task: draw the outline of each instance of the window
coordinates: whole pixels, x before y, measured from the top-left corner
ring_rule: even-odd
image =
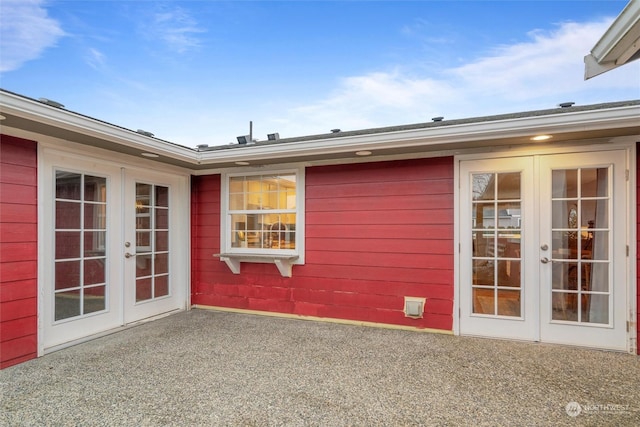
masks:
[[[297,257],[297,263],[301,263],[303,235],[304,176],[303,169],[263,172],[263,173],[231,173],[223,176],[222,207],[222,236],[221,247],[224,254],[241,255],[255,255],[268,257],[262,262],[270,262],[269,257]]]
[[[234,274],[240,274],[241,262],[251,262],[274,263],[283,277],[292,277],[292,264],[304,264],[304,168],[284,170],[256,172],[234,173],[225,174],[222,178],[221,215],[221,252],[220,257]]]

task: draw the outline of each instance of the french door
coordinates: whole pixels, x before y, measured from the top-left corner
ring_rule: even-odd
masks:
[[[185,177],[145,173],[86,159],[45,151],[41,182],[44,187],[41,237],[43,242],[40,286],[43,297],[41,307],[42,330],[40,343],[42,353],[142,319],[185,307],[187,291],[188,239],[182,224],[188,223]]]
[[[627,349],[626,315],[628,282],[627,249],[627,231],[626,152],[621,150],[494,159],[460,161],[460,333],[464,334],[508,338],[623,350]]]

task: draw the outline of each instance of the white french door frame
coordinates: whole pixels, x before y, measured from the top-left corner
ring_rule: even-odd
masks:
[[[453,329],[454,335],[461,335],[461,296],[463,283],[461,273],[462,257],[469,255],[461,253],[462,242],[461,223],[465,219],[461,218],[462,198],[467,196],[461,193],[461,162],[479,160],[522,157],[533,156],[536,170],[539,166],[539,157],[547,155],[624,150],[626,159],[626,171],[627,177],[624,190],[627,203],[624,225],[628,255],[625,262],[626,270],[625,296],[626,300],[625,314],[626,322],[626,351],[633,354],[637,353],[638,345],[636,338],[637,330],[637,287],[636,283],[637,269],[636,220],[637,216],[636,201],[637,182],[636,169],[636,147],[637,137],[620,137],[611,139],[608,143],[584,145],[569,145],[554,147],[526,148],[484,153],[459,154],[454,157],[454,242],[458,250],[454,251],[454,280]],[[540,341],[540,314],[538,310],[534,341]],[[538,201],[540,197],[540,187],[536,185],[534,191],[534,196]],[[540,229],[539,210],[536,219],[536,229]]]
[[[170,165],[166,165],[143,159],[46,137],[30,136],[38,142],[38,292],[37,304],[38,320],[38,356],[89,340],[130,326],[137,321],[127,322],[125,310],[125,267],[124,246],[126,217],[123,206],[128,175],[144,175],[170,182],[176,197],[173,224],[182,224],[172,237],[173,267],[169,272],[180,302],[175,309],[190,309],[190,172]],[[47,337],[52,319],[45,317],[45,313],[51,313],[51,309],[44,306],[51,303],[48,287],[52,286],[52,263],[55,256],[52,240],[53,205],[55,198],[55,169],[100,176],[108,175],[108,185],[118,187],[108,189],[109,194],[108,205],[112,217],[107,217],[110,237],[107,256],[112,266],[107,273],[111,283],[117,283],[116,295],[109,295],[110,301],[118,305],[115,319],[111,319],[108,327],[59,343],[47,344]],[[167,313],[157,313],[161,316]]]

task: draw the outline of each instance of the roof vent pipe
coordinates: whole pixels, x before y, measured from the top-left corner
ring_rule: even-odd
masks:
[[[153,137],[154,135],[154,134],[148,131],[142,130],[143,129],[138,129],[136,132],[139,134],[149,137]]]
[[[65,108],[64,105],[58,102],[45,98],[39,98],[39,102],[44,103],[44,104],[58,108]]]

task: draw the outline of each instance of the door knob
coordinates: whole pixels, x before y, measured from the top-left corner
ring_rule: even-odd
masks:
[[[549,248],[547,244],[543,244],[542,246],[541,244],[541,250],[545,250],[544,251],[548,250],[548,248]]]
[[[135,256],[137,254],[133,254],[126,252],[128,253],[124,253],[126,254],[124,255],[127,259]]]
[[[541,261],[544,265],[545,264],[552,262],[546,257],[543,257],[542,259],[541,257]]]

